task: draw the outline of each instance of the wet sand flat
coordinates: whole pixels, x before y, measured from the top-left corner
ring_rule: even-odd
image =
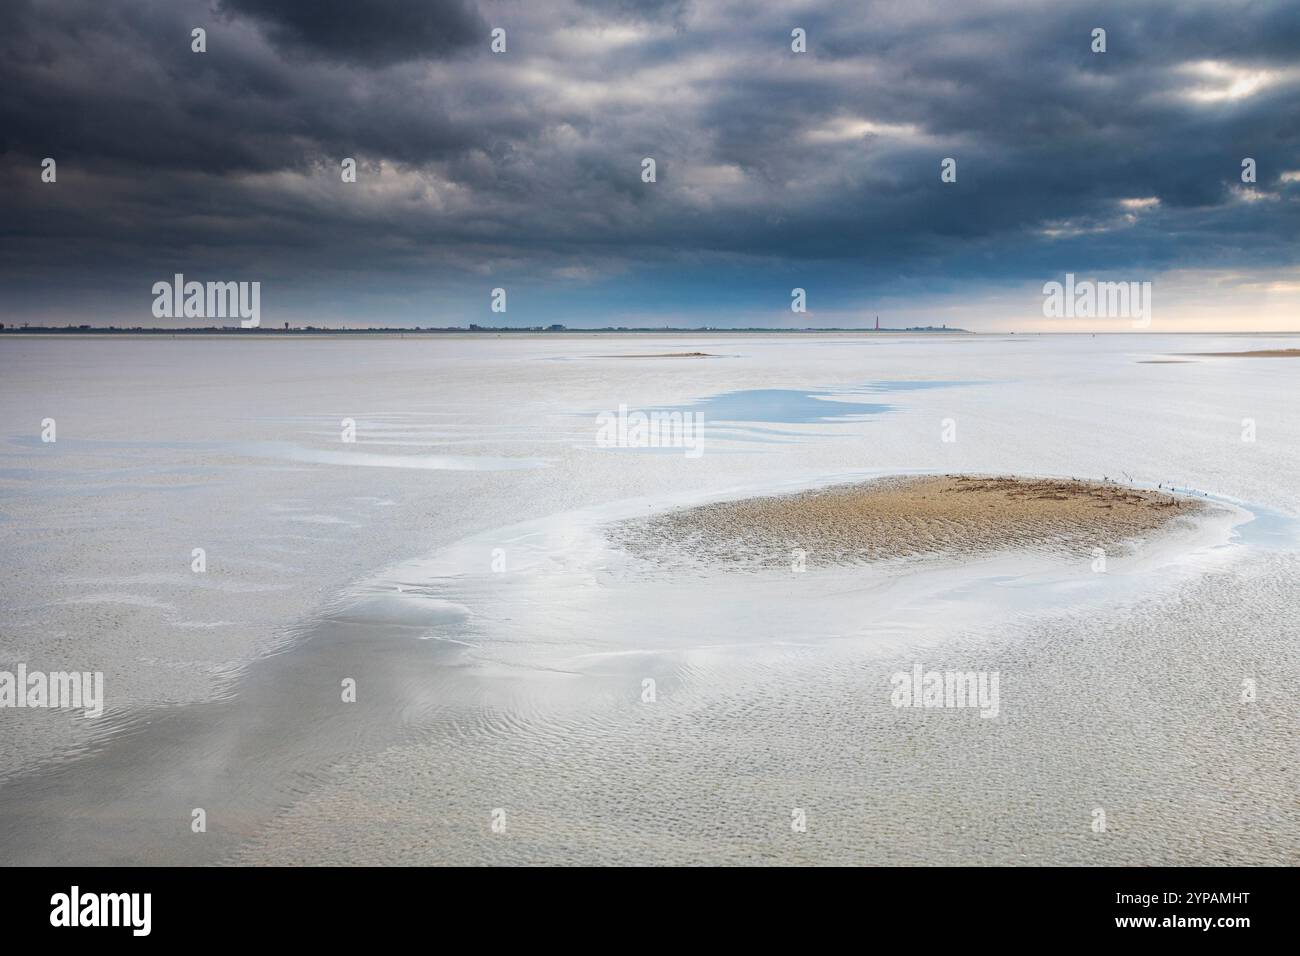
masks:
[[[125,340],[15,338],[0,355],[5,507],[0,662],[105,673],[105,716],[27,709],[0,713],[0,858],[8,864],[400,863],[1289,864],[1300,862],[1300,772],[1294,758],[1300,652],[1290,620],[1300,597],[1300,440],[1288,362],[1201,362],[1177,373],[1135,369],[1132,337],[663,337],[600,339],[577,355],[573,338],[533,336],[283,341]],[[1161,494],[1104,484],[1099,500],[972,477],[940,495],[893,488],[893,514],[850,513],[873,475],[1118,475],[1149,487],[1169,482],[1210,495],[1160,509]],[[621,405],[702,411],[710,426],[701,458],[594,448],[593,412]],[[891,675],[916,666],[1000,674],[1000,712],[896,707]],[[674,514],[716,551],[772,567],[696,563],[679,535],[662,534],[663,567],[608,542]],[[545,460],[545,467],[500,470],[373,466],[379,456],[444,457]],[[1300,342],[1146,338],[1137,357]],[[698,349],[727,360],[646,362],[639,377],[607,353],[684,353]],[[789,517],[794,491],[819,488],[820,519]],[[951,415],[962,421],[961,443],[941,444],[934,424]],[[1260,442],[1242,443],[1237,415],[1258,416]],[[737,515],[768,513],[738,548]],[[806,550],[809,574],[792,574],[787,539]],[[34,425],[57,416],[59,443],[42,444]],[[338,442],[341,416],[356,416],[357,446]],[[1115,560],[1098,574],[1090,552],[1100,543]],[[291,459],[252,453],[274,443],[298,450]],[[791,832],[792,807],[807,811],[808,832]],[[190,830],[197,807],[207,811],[207,833]],[[208,553],[203,575],[189,564],[197,547]],[[691,510],[729,498],[712,517]]]
[[[846,563],[942,554],[965,555],[1006,550],[1110,548],[1161,529],[1172,520],[1195,515],[1206,506],[1196,500],[1158,491],[1133,488],[1113,483],[1075,480],[944,475],[889,478],[864,484],[840,485],[788,496],[758,498],[700,506],[629,524],[618,531],[619,540],[635,552],[663,559],[684,555],[707,562],[752,561],[760,565],[788,564],[790,551],[803,550],[810,563]]]

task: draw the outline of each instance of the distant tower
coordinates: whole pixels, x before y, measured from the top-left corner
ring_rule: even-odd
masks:
[[[879,325],[879,316],[877,315],[875,319],[875,331],[879,331],[880,326]]]

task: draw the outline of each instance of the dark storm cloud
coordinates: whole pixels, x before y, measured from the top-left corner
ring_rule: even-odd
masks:
[[[557,0],[545,3],[271,3],[144,0],[121,8],[84,0],[8,6],[0,39],[3,308],[20,314],[79,290],[123,315],[138,307],[140,285],[176,270],[264,275],[301,314],[322,294],[406,322],[435,297],[450,314],[502,281],[542,290],[602,290],[593,302],[616,301],[641,280],[693,289],[718,280],[740,309],[792,275],[815,273],[842,298],[931,279],[981,286],[1073,271],[1295,267],[1300,233],[1300,183],[1282,174],[1300,168],[1300,13],[1295,3],[890,3],[791,8],[785,4]],[[58,185],[39,182],[43,156],[58,158]],[[958,183],[939,182],[940,159],[957,158]],[[1240,160],[1257,159],[1259,183],[1241,184]],[[508,53],[488,51],[490,29],[507,30]],[[808,53],[790,52],[791,27],[807,29]],[[359,182],[340,182],[341,158],[358,160]],[[1088,50],[1094,26],[1108,29],[1106,54]],[[208,30],[208,53],[190,52],[190,30]],[[658,183],[641,183],[641,158],[656,159]]]
[[[350,0],[221,0],[222,10],[253,17],[267,26],[268,37],[278,48],[320,55],[329,58],[369,65],[385,65],[424,56],[441,56],[468,47],[483,38],[487,31],[474,5],[466,0],[367,0],[363,4]]]

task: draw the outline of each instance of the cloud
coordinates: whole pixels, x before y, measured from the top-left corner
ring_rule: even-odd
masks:
[[[511,286],[512,318],[597,321],[633,294],[678,313],[698,307],[705,325],[753,315],[811,281],[825,313],[939,287],[978,291],[1075,272],[1126,270],[1132,279],[1171,269],[1295,267],[1300,197],[1292,186],[1300,137],[1300,8],[1282,1],[1230,8],[1195,0],[1150,0],[1149,4],[1018,1],[875,3],[866,8],[724,0],[706,4],[541,0],[532,4],[451,2],[306,3],[224,0],[215,15],[206,0],[144,0],[116,9],[91,0],[16,0],[0,16],[0,171],[5,179],[0,308],[15,316],[88,302],[119,317],[148,311],[147,285],[173,271],[267,280],[267,300],[298,319],[325,301],[394,321],[480,321],[485,278]],[[497,24],[509,30],[509,53],[491,54],[487,34]],[[1239,181],[1244,156],[1258,162],[1258,187]],[[58,159],[58,184],[40,182],[39,161]],[[208,29],[208,53],[190,52],[190,29]],[[1108,53],[1089,51],[1090,30],[1107,27]],[[808,53],[790,51],[790,29],[807,30]],[[342,158],[358,160],[358,183],[340,181]],[[940,181],[942,158],[957,159],[957,183]],[[641,182],[642,158],[656,159],[658,182]]]
[[[613,18],[627,18],[645,20],[656,20],[679,21],[685,13],[689,5],[688,0],[578,0],[580,7]]]
[[[351,0],[220,0],[221,10],[252,18],[265,25],[269,39],[278,49],[368,66],[382,66],[423,57],[443,57],[488,39],[488,30],[473,4],[464,0],[368,0],[364,4]]]

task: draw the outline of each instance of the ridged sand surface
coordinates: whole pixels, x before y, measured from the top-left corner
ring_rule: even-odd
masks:
[[[1137,489],[1110,482],[1004,477],[944,475],[889,478],[862,484],[842,485],[796,494],[708,504],[626,524],[614,533],[619,542],[640,555],[665,562],[686,557],[711,563],[737,563],[771,566],[789,563],[792,551],[804,551],[809,564],[873,561],[939,553],[972,554],[1009,550],[1118,548],[1126,541],[1152,533],[1179,517],[1192,515],[1206,507],[1199,501],[1154,490]]]

